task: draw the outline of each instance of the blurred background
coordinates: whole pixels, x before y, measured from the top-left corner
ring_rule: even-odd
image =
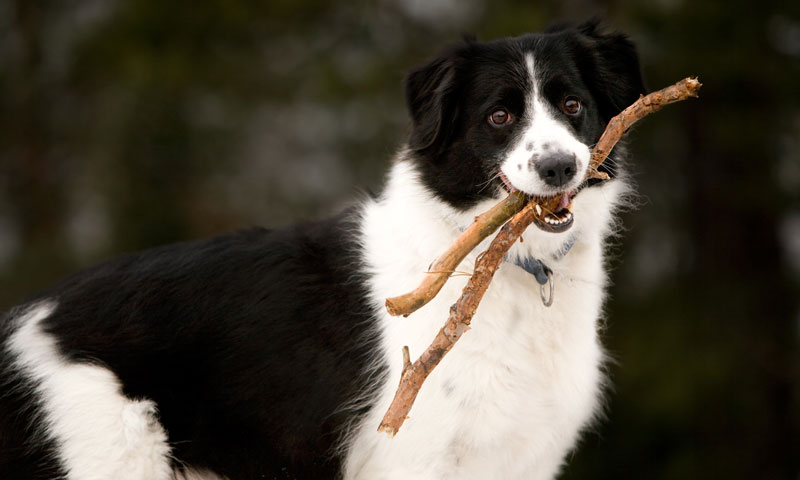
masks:
[[[232,1],[90,0],[50,1],[0,0],[0,310],[67,273],[118,253],[254,225],[281,226],[299,218],[323,217],[350,203],[365,189],[379,190],[390,158],[408,133],[401,84],[404,73],[467,31],[486,39],[538,30],[557,20],[581,21],[598,14],[612,27],[627,32],[639,46],[648,87],[658,89],[688,75],[700,75],[703,98],[673,106],[643,122],[629,137],[635,156],[630,168],[638,185],[639,207],[624,214],[625,233],[612,244],[612,281],[604,341],[615,361],[608,369],[614,385],[608,399],[607,419],[588,434],[564,471],[567,479],[800,479],[800,71],[800,2],[652,0],[617,1],[405,0],[330,2],[319,0]]]

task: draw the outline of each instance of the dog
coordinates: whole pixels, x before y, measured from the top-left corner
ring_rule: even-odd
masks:
[[[272,230],[261,228],[124,255],[75,274],[3,314],[0,329],[0,475],[5,479],[327,479],[550,479],[558,475],[565,457],[601,409],[604,354],[597,337],[605,290],[604,243],[615,230],[615,214],[630,189],[620,166],[626,152],[619,146],[602,168],[611,180],[587,180],[590,151],[609,119],[645,93],[635,46],[623,33],[607,32],[595,21],[576,26],[560,25],[542,33],[482,42],[467,37],[406,76],[405,93],[411,120],[410,135],[393,160],[382,192],[328,219]],[[414,289],[431,263],[477,216],[513,190],[540,196],[561,195],[559,210],[526,231],[505,258],[476,313],[470,330],[429,376],[399,433],[393,438],[376,430],[401,378],[403,345],[415,356],[423,352],[443,324],[467,277],[454,275],[434,300],[407,318],[388,316],[383,300]],[[468,273],[488,239],[456,269]]]

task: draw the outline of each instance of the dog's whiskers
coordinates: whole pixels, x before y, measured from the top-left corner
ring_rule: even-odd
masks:
[[[495,181],[495,180],[500,179],[500,171],[499,169],[495,171],[495,173],[487,180],[477,185],[478,189],[479,187],[478,193],[481,193]]]

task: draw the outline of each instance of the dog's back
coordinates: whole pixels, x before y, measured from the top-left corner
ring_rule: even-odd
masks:
[[[339,467],[334,448],[346,423],[353,420],[355,400],[369,389],[364,377],[375,337],[354,237],[357,233],[350,212],[334,219],[278,231],[253,230],[194,243],[180,244],[122,257],[71,277],[5,316],[3,344],[3,394],[0,398],[0,470],[5,478],[55,478],[54,473],[69,471],[69,478],[170,478],[173,457],[183,464],[243,478],[258,478],[262,473],[299,470],[315,478],[334,478]]]

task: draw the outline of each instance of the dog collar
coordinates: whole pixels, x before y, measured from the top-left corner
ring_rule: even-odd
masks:
[[[542,261],[532,257],[527,257],[523,258],[513,258],[512,263],[534,276],[537,282],[540,286],[540,293],[543,304],[548,307],[552,304],[554,291],[553,278],[553,271],[546,265]],[[558,261],[568,254],[575,242],[575,237],[571,236],[563,246],[557,251],[553,257],[553,261]],[[545,285],[550,286],[546,291]]]
[[[575,235],[571,235],[569,238],[562,246],[553,256],[556,261],[561,259],[568,254],[572,247],[574,246],[576,239]]]
[[[552,275],[552,270],[541,261],[532,257],[528,257],[524,258],[514,258],[513,263],[533,276],[540,285],[546,284],[548,280],[548,275]]]

